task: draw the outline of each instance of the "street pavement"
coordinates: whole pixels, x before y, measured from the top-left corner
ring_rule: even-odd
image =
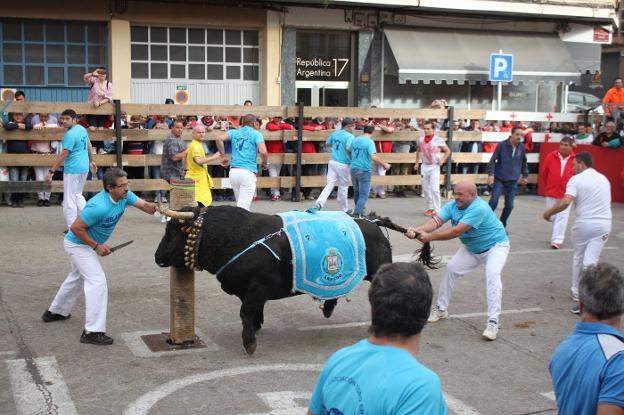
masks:
[[[366,337],[369,308],[367,302],[368,283],[362,283],[351,296],[353,302],[340,301],[331,319],[325,319],[315,302],[305,295],[268,303],[265,309],[265,324],[258,336],[258,349],[251,358],[242,349],[238,299],[222,292],[216,279],[206,272],[196,273],[196,328],[207,347],[199,350],[152,353],[143,347],[139,335],[169,330],[169,270],[157,267],[152,257],[165,229],[160,220],[129,207],[110,241],[111,246],[132,239],[136,242],[102,260],[109,286],[108,333],[116,340],[113,346],[100,347],[78,343],[84,320],[84,299],[79,300],[69,320],[45,324],[40,319],[69,270],[68,259],[62,248],[63,219],[60,206],[46,208],[0,209],[0,414],[171,414],[280,415],[303,414],[321,366],[334,351]],[[486,324],[485,278],[483,266],[458,282],[449,310],[452,318],[425,327],[418,360],[439,374],[451,415],[522,414],[556,414],[547,364],[554,349],[571,331],[578,318],[569,312],[572,303],[568,298],[572,254],[569,237],[558,252],[549,248],[550,224],[541,219],[545,201],[538,196],[518,196],[509,224],[511,252],[502,276],[504,285],[502,327],[497,341],[487,342],[480,336]],[[424,198],[414,197],[370,200],[367,207],[406,227],[423,221]],[[614,205],[613,232],[601,258],[624,269],[621,251],[624,241],[624,205]],[[396,260],[408,260],[418,243],[391,231],[389,235]],[[309,207],[313,202],[261,202],[253,203],[253,211],[269,213]],[[448,258],[458,248],[458,241],[434,243],[435,254]],[[444,268],[429,272],[436,292]],[[334,200],[326,208],[336,209]]]

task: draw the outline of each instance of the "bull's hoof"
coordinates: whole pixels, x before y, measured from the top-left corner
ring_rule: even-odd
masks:
[[[257,343],[255,342],[251,343],[253,344],[248,345],[244,345],[245,350],[246,352],[249,356],[253,355],[257,347]]]
[[[337,299],[332,299],[334,300],[329,300],[323,303],[322,311],[324,316],[327,318],[330,318],[337,304]]]

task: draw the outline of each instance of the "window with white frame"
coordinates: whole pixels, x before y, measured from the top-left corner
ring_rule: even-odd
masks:
[[[228,80],[259,81],[259,31],[253,30],[141,26],[131,26],[131,75],[133,79],[151,79],[210,80]]]

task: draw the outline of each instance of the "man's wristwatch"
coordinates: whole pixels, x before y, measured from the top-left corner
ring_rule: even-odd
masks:
[[[53,175],[55,172],[54,170],[50,169],[49,168],[48,172]]]

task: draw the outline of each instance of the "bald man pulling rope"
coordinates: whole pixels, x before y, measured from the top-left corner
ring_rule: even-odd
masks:
[[[406,236],[414,240],[419,233],[418,239],[423,243],[438,240],[460,239],[462,245],[447,265],[439,290],[436,304],[433,308],[428,321],[435,322],[449,317],[448,307],[456,279],[468,273],[485,262],[486,274],[486,286],[488,309],[488,322],[482,336],[489,340],[495,340],[499,330],[499,317],[501,312],[502,290],[501,273],[506,261],[510,248],[508,237],[502,224],[487,203],[477,196],[477,190],[474,183],[464,181],[454,185],[454,200],[446,204],[439,212],[417,227],[408,229]],[[445,222],[451,220],[452,228],[439,230]]]

